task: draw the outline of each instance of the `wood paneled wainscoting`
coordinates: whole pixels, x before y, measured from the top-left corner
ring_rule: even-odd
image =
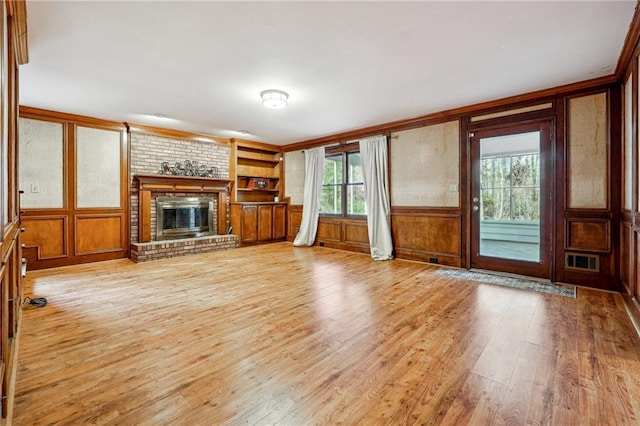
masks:
[[[445,265],[459,267],[463,266],[462,221],[460,209],[453,208],[391,207],[392,234],[396,258],[401,259],[414,260],[437,263]],[[316,245],[329,247],[364,253],[370,253],[367,225],[366,219],[336,218],[322,215],[319,220]],[[289,209],[289,223],[287,241],[293,241],[300,226],[302,215],[302,205],[292,205]]]
[[[392,233],[397,258],[430,262],[459,267],[463,266],[462,247],[462,220],[460,209],[454,208],[424,208],[392,207]]]
[[[125,126],[120,123],[26,107],[20,107],[20,143],[19,181],[25,192],[22,198],[25,256],[28,260],[29,269],[35,269],[127,257],[129,253],[129,238],[128,141]]]

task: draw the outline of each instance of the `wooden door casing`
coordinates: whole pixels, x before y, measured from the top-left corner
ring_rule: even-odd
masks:
[[[540,132],[540,197],[540,262],[529,262],[493,257],[481,256],[480,251],[480,210],[471,212],[471,264],[471,268],[484,269],[545,278],[551,277],[553,239],[551,234],[552,226],[552,213],[554,209],[553,184],[553,169],[551,133],[552,123],[549,119],[527,124],[517,124],[490,129],[475,131],[470,138],[471,146],[471,198],[480,198],[480,149],[479,144],[481,139],[507,135],[538,131]],[[470,207],[474,204],[470,199]]]

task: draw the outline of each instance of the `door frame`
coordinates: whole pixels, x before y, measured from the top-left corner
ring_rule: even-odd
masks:
[[[556,205],[555,194],[555,188],[554,127],[554,120],[550,118],[541,118],[522,122],[504,123],[494,126],[468,130],[468,143],[469,173],[468,180],[469,190],[466,202],[469,221],[469,250],[468,265],[469,269],[481,269],[543,278],[553,280],[555,244],[554,231],[555,227],[554,214]],[[540,238],[540,245],[541,257],[540,262],[530,262],[484,256],[479,256],[479,230],[478,213],[473,211],[473,197],[479,197],[479,183],[475,177],[479,172],[480,163],[479,154],[479,139],[505,135],[537,131],[541,131],[540,146],[540,199],[541,205]]]

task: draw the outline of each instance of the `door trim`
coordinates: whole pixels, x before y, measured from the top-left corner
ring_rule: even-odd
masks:
[[[469,219],[469,269],[482,269],[552,279],[555,262],[555,239],[553,234],[554,224],[554,213],[556,205],[555,194],[555,167],[553,138],[554,134],[554,119],[547,118],[523,123],[513,123],[475,130],[471,130],[467,133],[469,144],[469,175],[468,179],[469,190],[468,197],[465,203],[468,207],[466,208]],[[479,172],[479,149],[478,144],[480,139],[504,135],[530,132],[541,131],[540,146],[540,190],[541,212],[540,245],[541,257],[540,262],[530,262],[484,256],[479,256],[479,230],[477,214],[473,210],[472,198],[479,195],[478,187],[479,182],[474,182],[475,177]]]

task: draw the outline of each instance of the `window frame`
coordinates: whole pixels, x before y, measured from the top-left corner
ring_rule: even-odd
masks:
[[[342,175],[342,182],[338,184],[323,184],[322,187],[340,187],[341,201],[341,211],[338,213],[319,212],[320,217],[340,218],[359,219],[366,219],[367,215],[366,212],[362,214],[351,214],[347,213],[347,191],[350,186],[362,186],[364,191],[364,177],[362,182],[355,183],[349,182],[349,154],[353,154],[360,153],[358,142],[333,147],[325,148],[325,160],[330,157],[341,156],[343,170]]]

